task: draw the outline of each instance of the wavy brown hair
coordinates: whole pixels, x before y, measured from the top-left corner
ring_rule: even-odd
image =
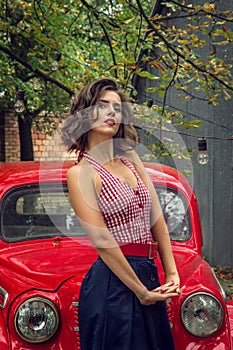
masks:
[[[93,109],[98,103],[104,91],[108,90],[116,92],[120,97],[122,105],[122,120],[117,133],[114,137],[114,139],[121,139],[121,142],[116,142],[114,144],[115,151],[121,153],[130,148],[134,148],[138,139],[137,133],[131,121],[133,113],[129,102],[125,94],[118,88],[117,84],[113,79],[107,78],[103,78],[88,84],[79,92],[73,98],[70,110],[70,117],[66,119],[61,130],[61,136],[63,141],[67,148],[68,152],[77,151],[85,151],[87,144],[87,136],[93,122]],[[122,142],[123,138],[125,142]]]

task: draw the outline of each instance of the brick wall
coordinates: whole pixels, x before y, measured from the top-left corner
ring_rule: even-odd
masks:
[[[4,113],[2,112],[0,112],[0,161],[4,161],[5,159],[5,151],[4,153],[5,145],[5,133],[4,128],[5,128],[4,124],[5,126],[4,119]]]
[[[2,153],[6,154],[5,155],[5,161],[15,161],[20,159],[20,147],[19,138],[18,127],[18,123],[17,119],[12,112],[6,112],[4,116],[4,144],[2,145],[3,149]]]
[[[0,161],[20,161],[20,146],[17,117],[15,116],[13,112],[9,112],[0,115]],[[51,136],[45,134],[36,130],[32,130],[32,136],[34,156],[34,160],[57,160],[74,159],[75,157],[74,155],[68,156],[64,146],[61,142],[58,132],[56,132]]]

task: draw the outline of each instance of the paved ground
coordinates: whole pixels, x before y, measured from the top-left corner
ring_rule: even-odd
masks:
[[[227,268],[218,267],[214,267],[214,270],[220,283],[225,291],[228,299],[233,299],[233,269]]]

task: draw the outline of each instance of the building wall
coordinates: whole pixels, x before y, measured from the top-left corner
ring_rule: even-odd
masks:
[[[192,154],[190,161],[192,172],[190,179],[196,193],[198,201],[203,233],[203,253],[207,260],[213,265],[229,267],[233,267],[233,162],[233,140],[223,140],[233,136],[233,99],[229,101],[224,101],[218,106],[213,106],[195,101],[181,102],[175,91],[171,91],[168,96],[167,105],[178,110],[182,110],[187,119],[191,120],[194,119],[202,118],[202,126],[197,129],[192,129],[176,128],[176,131],[180,136],[187,148],[192,148]],[[201,165],[197,162],[198,148],[198,140],[199,136],[203,136],[207,137],[207,147],[209,158],[209,162],[205,165]],[[145,102],[145,91],[149,87],[151,82],[146,79],[139,79],[137,83],[137,91],[142,94]],[[170,158],[158,159],[165,164],[172,165]],[[158,104],[157,95],[155,99]]]
[[[0,161],[4,161],[5,159],[5,155],[4,151],[5,147],[5,135],[4,114],[3,112],[0,112]]]
[[[15,116],[13,112],[6,112],[0,115],[0,161],[20,161],[20,146],[17,117]],[[72,158],[73,160],[74,156],[68,156],[64,146],[61,141],[57,132],[50,136],[42,132],[39,132],[33,128],[32,135],[34,156],[34,160],[60,160],[61,158],[65,159]]]
[[[20,157],[19,137],[17,125],[17,120],[11,112],[6,112],[3,117],[4,127],[4,142],[2,145],[2,149],[3,147],[2,153],[4,156],[4,160],[7,161],[14,161],[19,159]]]
[[[191,120],[196,119],[200,119],[203,123],[201,127],[197,129],[192,129],[176,128],[187,148],[193,149],[191,160],[193,172],[193,184],[198,200],[202,225],[204,242],[203,253],[212,265],[217,265],[229,267],[233,267],[233,158],[233,140],[223,140],[232,137],[233,133],[233,98],[227,102],[222,98],[218,106],[214,106],[200,100],[193,99],[187,102],[179,98],[179,94],[174,88],[170,88],[167,97],[166,104],[172,110],[180,110],[187,119]],[[151,98],[153,99],[155,104],[162,105],[163,100],[159,95],[146,92],[148,88],[156,85],[156,80],[153,81],[145,78],[136,77],[134,81],[134,85],[138,93],[138,99],[141,103]],[[207,137],[207,141],[209,158],[209,163],[205,166],[198,164],[196,159],[198,151],[197,147],[199,135]],[[233,10],[233,2],[223,2],[216,0],[216,4],[227,10]],[[229,45],[228,49],[225,53],[229,59],[229,63],[232,63],[233,51],[233,46]],[[153,67],[148,70],[155,75],[160,73]],[[171,25],[173,25],[175,20],[171,20]],[[162,161],[166,163],[166,158]],[[195,1],[199,4],[199,0]],[[190,94],[192,90],[190,86]]]

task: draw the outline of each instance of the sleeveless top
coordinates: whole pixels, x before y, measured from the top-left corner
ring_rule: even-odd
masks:
[[[124,157],[119,157],[124,164],[133,172],[137,179],[137,186],[135,189],[122,180],[112,174],[93,158],[92,156],[85,152],[83,152],[83,157],[94,167],[101,177],[102,184],[101,191],[98,198],[98,205],[105,223],[107,227],[118,243],[149,243],[152,239],[150,228],[150,217],[151,205],[152,203],[150,193],[138,174],[134,166]]]

